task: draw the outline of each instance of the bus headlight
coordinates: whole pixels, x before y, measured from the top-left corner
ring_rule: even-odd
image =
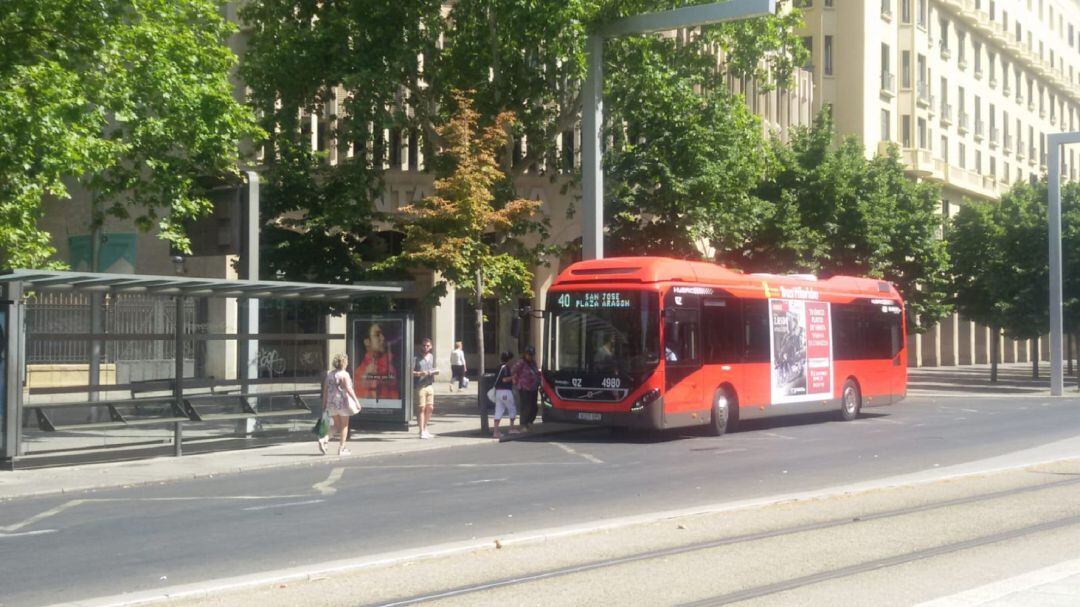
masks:
[[[631,407],[630,411],[633,413],[637,413],[643,411],[646,406],[659,398],[661,393],[659,389],[655,388],[650,390],[640,397]]]

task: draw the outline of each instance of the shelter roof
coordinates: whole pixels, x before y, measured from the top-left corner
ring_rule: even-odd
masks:
[[[400,294],[406,287],[406,283],[380,282],[369,282],[346,285],[275,281],[260,281],[168,276],[14,269],[0,273],[0,284],[19,282],[28,290],[60,290],[105,291],[119,293],[138,293],[200,297],[315,300],[322,301],[349,301],[371,296]]]

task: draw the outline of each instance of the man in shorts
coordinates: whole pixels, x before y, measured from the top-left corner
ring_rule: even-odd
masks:
[[[421,343],[419,354],[416,358],[413,373],[416,390],[416,403],[418,420],[421,439],[430,439],[434,436],[427,431],[427,426],[433,411],[434,403],[434,385],[435,377],[439,372],[435,367],[433,353],[433,344],[431,338],[424,338]]]

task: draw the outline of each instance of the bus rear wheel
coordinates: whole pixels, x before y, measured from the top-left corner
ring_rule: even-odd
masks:
[[[844,383],[842,391],[840,412],[842,421],[851,421],[857,418],[861,411],[861,394],[858,386],[854,380],[849,379]]]
[[[734,426],[734,420],[737,413],[733,410],[736,405],[734,399],[728,390],[721,388],[716,391],[712,405],[710,419],[707,429],[709,435],[714,436],[721,436]]]

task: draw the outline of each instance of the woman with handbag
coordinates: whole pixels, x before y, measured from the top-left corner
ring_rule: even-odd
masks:
[[[326,435],[318,440],[318,446],[321,453],[325,455],[327,451],[327,446],[335,428],[340,432],[339,456],[350,455],[351,451],[346,447],[349,431],[349,421],[351,416],[359,413],[361,409],[349,373],[345,370],[348,366],[348,357],[344,354],[336,354],[332,360],[333,369],[328,372],[323,383],[322,398],[324,412],[329,412],[333,417],[333,426]]]
[[[502,436],[499,428],[502,417],[509,417],[508,433],[513,434],[518,433],[514,428],[514,421],[517,416],[516,401],[513,389],[513,377],[510,362],[513,356],[510,352],[504,352],[501,356],[502,365],[495,379],[493,389],[495,406],[493,438],[498,439]]]

